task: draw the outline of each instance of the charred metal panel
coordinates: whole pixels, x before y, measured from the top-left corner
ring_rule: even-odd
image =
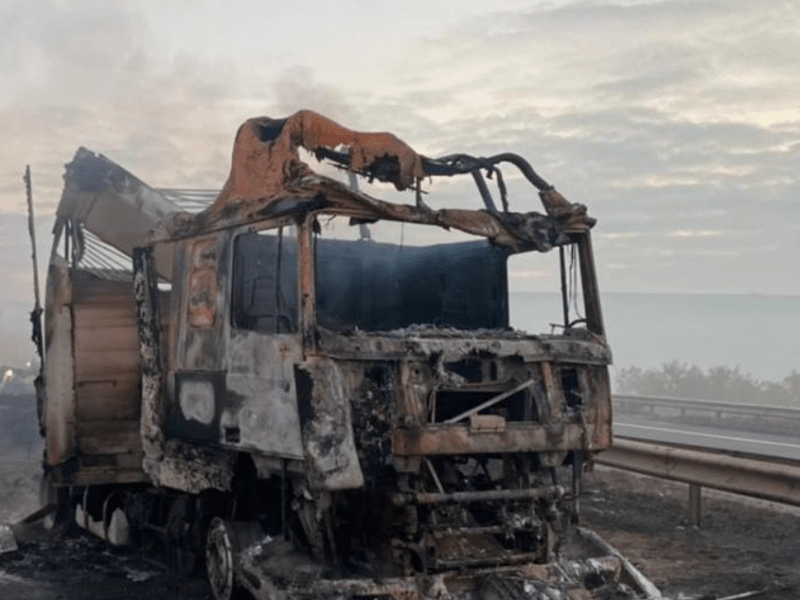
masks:
[[[274,227],[268,230],[247,231],[236,236],[232,242],[232,271],[228,320],[230,324],[227,354],[226,394],[221,421],[220,438],[223,444],[249,449],[273,457],[300,459],[304,456],[295,388],[294,365],[303,361],[302,337],[299,331],[298,272],[298,249],[296,235],[287,227]]]
[[[193,244],[188,287],[188,327],[203,329],[213,328],[216,319],[220,318],[217,314],[221,307],[217,297],[217,276],[219,257],[214,239],[198,240]]]
[[[70,220],[87,228],[100,238],[131,257],[134,248],[141,245],[151,229],[167,216],[177,212],[176,206],[130,173],[105,157],[91,152],[84,148],[79,148],[72,161],[66,165],[65,184],[57,212],[59,219]],[[172,271],[172,247],[162,246],[157,251],[156,264],[160,275],[169,279]]]
[[[229,370],[226,380],[227,394],[221,421],[223,432],[235,430],[239,432],[238,446],[274,456],[287,458],[300,459],[304,456],[295,386],[294,365],[302,361],[302,343],[299,335],[267,335],[263,333],[244,330],[234,330],[230,338],[228,354]]]
[[[154,461],[160,460],[163,456],[165,440],[165,418],[166,380],[167,366],[164,358],[168,336],[165,331],[162,315],[170,315],[169,302],[163,311],[161,304],[170,298],[169,293],[161,293],[158,288],[152,248],[138,248],[134,251],[133,262],[133,281],[137,312],[138,348],[141,360],[141,405],[140,428],[145,470]]]
[[[235,454],[226,452],[218,448],[210,448],[170,441],[165,446],[163,457],[157,461],[149,461],[146,465],[148,474],[154,484],[192,493],[197,493],[204,490],[213,489],[221,491],[230,491]]]
[[[195,240],[188,240],[178,245],[173,282],[173,304],[172,317],[174,325],[171,346],[174,350],[174,371],[168,374],[167,399],[164,406],[166,435],[168,439],[193,441],[211,445],[218,444],[222,438],[220,420],[226,397],[225,371],[228,321],[227,282],[227,254],[225,247],[228,236],[208,236]]]
[[[300,414],[305,452],[310,471],[308,475],[311,486],[318,489],[335,490],[359,488],[365,484],[355,445],[352,423],[351,409],[344,377],[340,367],[336,362],[325,359],[310,359],[296,366],[297,398]]]
[[[77,451],[75,433],[76,407],[74,375],[72,300],[72,287],[69,267],[66,261],[55,255],[48,270],[45,318],[45,332],[46,358],[43,368],[43,374],[47,384],[45,401],[43,403],[43,414],[45,438],[45,460],[49,466],[59,465],[74,457]]]
[[[486,353],[500,357],[517,356],[528,362],[547,360],[558,362],[576,362],[601,366],[611,364],[611,352],[604,340],[596,336],[575,330],[564,336],[532,336],[516,331],[492,330],[481,330],[465,332],[431,327],[410,327],[405,329],[376,333],[357,331],[345,334],[338,334],[321,329],[319,333],[319,348],[322,353],[338,358],[383,359],[403,359],[413,354],[423,357],[440,355],[445,362],[457,361],[473,353]]]
[[[593,411],[592,421],[598,425],[592,430],[592,445],[599,448],[607,449],[612,447],[612,408],[609,369],[596,366],[591,366],[586,368],[586,383],[588,387],[588,395],[592,400],[591,406]]]
[[[393,457],[391,443],[391,434],[397,419],[397,400],[402,391],[400,372],[396,364],[385,362],[348,365],[348,387],[351,391],[351,404],[353,427],[360,464],[367,480],[374,480],[382,475],[386,467],[393,464]]]
[[[225,373],[218,371],[182,371],[175,374],[175,401],[166,414],[166,438],[191,440],[213,444],[219,443],[221,439],[221,416],[226,400]]]
[[[199,239],[186,241],[181,246],[176,263],[174,290],[176,296],[173,317],[176,325],[175,338],[176,357],[175,364],[176,371],[219,371],[223,369],[226,352],[226,333],[229,322],[228,317],[229,303],[227,298],[228,288],[229,255],[227,247],[228,235],[222,236],[209,236]]]

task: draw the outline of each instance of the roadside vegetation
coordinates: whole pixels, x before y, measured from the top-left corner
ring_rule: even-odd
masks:
[[[695,365],[672,361],[659,368],[645,369],[633,366],[619,370],[616,379],[615,392],[622,394],[658,396],[715,400],[753,404],[766,404],[770,405],[800,407],[800,373],[796,370],[778,382],[757,380],[748,373],[742,373],[738,366],[734,368],[719,366],[703,369]]]

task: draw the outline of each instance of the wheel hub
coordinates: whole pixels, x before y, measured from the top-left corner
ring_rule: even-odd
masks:
[[[234,582],[234,557],[231,530],[227,523],[219,517],[215,517],[210,523],[206,540],[206,565],[208,578],[215,600],[230,600],[233,594]]]

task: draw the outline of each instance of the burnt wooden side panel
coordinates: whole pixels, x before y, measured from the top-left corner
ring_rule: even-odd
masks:
[[[101,421],[84,421],[79,423],[77,427],[79,449],[82,454],[141,454],[141,446],[138,421],[122,420],[105,420]]]
[[[106,326],[92,321],[93,313],[92,309],[84,307],[76,307],[75,313],[80,327],[90,330],[94,330],[97,334],[89,335],[83,335],[75,340],[75,350],[79,353],[118,351],[124,351],[134,355],[138,355],[138,341],[135,328],[127,324],[123,326]]]
[[[79,452],[85,456],[128,456],[137,467],[141,464],[140,411],[141,398],[139,344],[132,282],[122,282],[75,278],[73,299],[76,413],[77,420],[76,435]],[[162,292],[163,315],[169,315],[170,292]]]
[[[133,293],[132,282],[128,281],[118,281],[106,279],[102,279],[83,273],[79,273],[73,279],[75,288],[73,298],[77,304],[86,305],[98,304],[96,305],[118,304],[121,295],[126,294],[133,300]]]
[[[135,304],[132,283],[101,280],[78,280],[74,282],[73,310],[75,325],[75,379],[78,447],[81,453],[91,455],[140,454],[139,421],[140,410],[139,357]]]
[[[106,329],[110,330],[109,333],[115,329],[132,327],[135,335],[136,319],[136,314],[132,311],[134,306],[132,297],[130,298],[131,306],[117,305],[80,304],[75,303],[74,308],[75,314],[76,328],[95,329],[101,330]]]
[[[104,352],[85,352],[80,354],[76,350],[76,382],[78,386],[85,381],[104,381],[132,375],[136,376],[139,372],[138,355],[135,351],[112,350]]]
[[[118,401],[114,403],[113,398],[139,398],[139,381],[138,374],[131,374],[127,376],[119,375],[103,380],[87,381],[79,382],[77,390],[78,401],[77,406],[77,415],[79,422],[92,421],[101,421],[109,418],[110,407],[114,410],[113,417],[118,420],[139,422],[139,406],[137,402]]]

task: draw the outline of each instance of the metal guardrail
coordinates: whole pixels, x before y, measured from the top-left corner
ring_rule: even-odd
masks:
[[[596,458],[596,462],[603,465],[690,484],[689,496],[690,512],[696,524],[701,522],[701,489],[706,487],[800,507],[800,462],[788,463],[729,456],[718,452],[705,451],[624,438],[615,438],[613,448],[603,452]]]
[[[707,414],[719,419],[730,417],[742,417],[755,420],[769,420],[790,421],[800,423],[800,408],[790,408],[773,405],[764,405],[741,403],[735,403],[712,400],[665,397],[621,395],[615,394],[613,398],[614,407],[622,412],[632,412],[665,416],[684,416]]]

